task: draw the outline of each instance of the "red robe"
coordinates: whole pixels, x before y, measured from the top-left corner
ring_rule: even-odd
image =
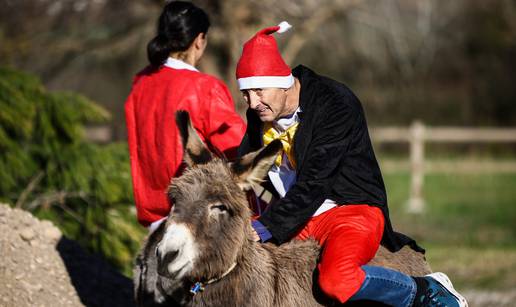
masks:
[[[226,86],[214,77],[195,71],[193,67],[183,63],[180,69],[164,66],[154,71],[144,70],[136,76],[130,93],[125,104],[125,109],[134,196],[138,220],[144,227],[168,215],[171,207],[166,195],[166,190],[173,177],[177,177],[181,171],[183,152],[180,136],[175,123],[175,110],[185,110],[189,112],[193,125],[204,142],[214,149],[224,153],[228,157],[234,157],[246,129],[245,123],[235,111],[233,100]]]

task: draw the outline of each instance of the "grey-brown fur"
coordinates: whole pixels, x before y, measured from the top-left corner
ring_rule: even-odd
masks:
[[[183,141],[186,145],[185,155],[192,151],[196,157],[184,157],[189,166],[181,177],[173,180],[168,192],[175,205],[166,222],[147,238],[137,259],[134,274],[136,299],[139,306],[295,306],[317,306],[333,304],[319,293],[313,279],[320,248],[314,240],[294,241],[278,246],[253,242],[250,224],[251,213],[248,207],[244,189],[248,189],[265,175],[280,148],[278,143],[274,142],[259,153],[254,153],[232,164],[216,158],[210,160],[200,140],[191,136],[194,132],[189,123],[189,117],[183,114],[175,117],[183,135]],[[192,233],[199,251],[192,270],[179,279],[167,270],[167,261],[174,261],[175,253],[156,255],[156,249],[171,224],[184,225]],[[381,247],[371,264],[395,268],[411,275],[423,275],[431,272],[422,255],[407,248],[394,255]],[[228,275],[213,283],[205,286],[205,290],[194,295],[188,292],[195,281],[205,281],[222,276],[235,261],[236,266]]]

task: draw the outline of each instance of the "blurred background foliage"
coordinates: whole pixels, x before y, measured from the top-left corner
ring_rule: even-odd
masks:
[[[55,221],[65,233],[93,251],[101,252],[128,275],[132,257],[146,230],[136,224],[133,209],[123,107],[131,85],[132,76],[146,65],[146,44],[154,35],[156,21],[164,2],[159,0],[0,0],[0,66],[12,68],[0,70],[0,199],[35,212],[40,216]],[[224,80],[230,86],[238,111],[243,112],[245,106],[236,88],[234,73],[242,44],[259,29],[287,20],[293,25],[292,31],[276,36],[284,57],[291,66],[303,64],[350,86],[363,103],[370,126],[406,126],[416,119],[433,126],[516,126],[516,0],[318,0],[195,0],[211,17],[207,51],[199,68]],[[424,192],[429,211],[418,217],[404,211],[409,189],[409,174],[402,171],[384,172],[394,225],[428,247],[430,261],[435,268],[453,273],[451,277],[464,287],[494,287],[510,289],[515,281],[512,273],[516,268],[516,221],[514,185],[516,174],[458,174],[452,170],[446,174],[428,173]],[[462,161],[465,154],[515,161],[515,144],[480,146],[468,144],[431,144],[426,149],[429,159],[435,158]],[[113,143],[93,144],[84,138],[84,126],[108,124],[113,132]],[[403,144],[375,144],[379,159],[407,159],[407,146]]]
[[[239,111],[243,111],[245,106],[236,88],[234,73],[242,44],[260,28],[288,20],[293,26],[292,30],[277,37],[287,63],[294,65],[303,64],[349,85],[362,100],[371,125],[406,124],[417,118],[431,125],[516,125],[514,73],[516,69],[516,2],[512,0],[420,0],[416,1],[406,0],[285,0],[281,1],[267,0],[194,0],[209,13],[212,23],[209,33],[209,45],[200,65],[201,70],[216,75],[231,86]],[[49,89],[78,91],[103,105],[113,116],[111,123],[116,139],[125,139],[123,107],[134,74],[146,65],[146,44],[153,37],[157,19],[164,1],[152,0],[62,0],[18,1],[0,0],[0,63],[35,73]]]
[[[65,235],[76,240],[93,252],[101,253],[119,268],[128,274],[132,260],[139,245],[143,232],[134,219],[127,147],[125,143],[114,143],[103,145],[91,144],[84,140],[84,125],[109,121],[110,117],[107,111],[84,96],[69,92],[48,92],[37,77],[10,69],[0,68],[0,170],[0,201],[10,203],[19,208],[30,210],[39,217],[51,220],[62,229]]]

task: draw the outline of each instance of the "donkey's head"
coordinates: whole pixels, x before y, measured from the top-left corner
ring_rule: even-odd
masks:
[[[253,240],[250,225],[251,212],[248,207],[245,192],[261,182],[274,161],[281,147],[280,141],[273,142],[263,149],[247,155],[232,163],[212,156],[201,140],[192,126],[187,112],[180,111],[176,113],[176,122],[181,135],[184,149],[184,160],[188,166],[181,177],[174,178],[168,190],[168,195],[174,206],[165,223],[164,235],[157,248],[158,266],[159,274],[174,279],[186,278],[200,280],[215,278],[226,272],[242,253],[243,246]]]

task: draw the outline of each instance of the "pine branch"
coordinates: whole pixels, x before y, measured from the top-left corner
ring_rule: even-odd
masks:
[[[15,205],[16,208],[22,208],[24,203],[28,196],[36,187],[44,176],[46,174],[42,171],[40,171],[37,175],[32,178],[27,186],[22,192]]]

